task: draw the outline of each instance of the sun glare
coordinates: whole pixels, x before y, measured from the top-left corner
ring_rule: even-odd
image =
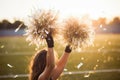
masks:
[[[91,1],[85,0],[52,0],[54,1],[47,0],[41,1],[43,0],[39,0],[39,4],[38,2],[37,7],[41,8],[50,9],[48,8],[53,9],[54,9],[60,12],[61,17],[75,16],[80,17],[85,15],[89,15],[92,19],[98,19],[100,17],[107,17],[111,14],[110,13],[112,14],[112,11],[108,9],[112,7],[113,8],[110,3],[109,5],[107,0],[106,2],[103,0],[96,0],[98,1],[94,0],[89,0]],[[107,6],[109,7],[106,7]]]
[[[1,10],[0,16],[1,14],[0,19],[5,18],[14,18],[16,17],[23,18],[31,14],[32,11],[34,11],[34,9],[53,9],[57,10],[60,14],[61,17],[75,16],[80,17],[86,15],[86,14],[90,16],[92,19],[96,19],[100,17],[110,17],[114,15],[119,15],[120,13],[119,8],[120,10],[119,1],[105,0],[0,0],[0,12]],[[115,5],[116,3],[116,7]]]

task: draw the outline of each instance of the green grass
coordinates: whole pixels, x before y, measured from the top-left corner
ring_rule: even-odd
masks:
[[[94,46],[91,46],[87,48],[82,49],[82,51],[80,52],[72,51],[72,52],[67,63],[66,68],[68,71],[81,71],[90,70],[94,70],[95,66],[98,65],[98,67],[96,67],[96,70],[107,69],[120,69],[120,35],[115,35],[110,34],[106,35],[96,35],[95,37]],[[0,75],[20,74],[28,74],[28,65],[32,56],[36,51],[35,50],[35,45],[29,46],[28,47],[28,42],[26,42],[24,37],[0,37]],[[92,74],[87,78],[84,77],[84,74],[68,75],[64,75],[58,79],[63,80],[120,80],[120,73],[115,72],[111,72],[109,73],[96,73]],[[60,57],[63,52],[64,50],[63,44],[59,44],[57,41],[55,44],[55,49],[58,53]],[[4,80],[27,80],[26,76],[25,78],[13,78],[1,79]],[[79,63],[83,63],[83,67],[82,65],[78,70],[77,66]],[[8,67],[7,64],[9,64],[13,66],[12,68]]]
[[[89,77],[85,77],[84,78],[85,74],[80,74],[72,75],[68,75],[60,77],[60,80],[120,80],[120,76],[119,78],[120,73],[116,73],[112,72],[113,73],[102,73],[90,74]]]

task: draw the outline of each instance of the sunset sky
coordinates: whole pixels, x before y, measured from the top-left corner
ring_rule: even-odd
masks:
[[[34,9],[53,9],[58,11],[62,17],[69,16],[80,16],[78,17],[85,15],[89,15],[91,18],[96,19],[100,17],[104,17],[111,18],[115,16],[120,16],[120,0],[0,0],[0,20],[5,19],[9,19],[9,20],[17,18],[18,19],[24,19],[34,11]]]

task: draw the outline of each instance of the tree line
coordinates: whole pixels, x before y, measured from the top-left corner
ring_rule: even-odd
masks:
[[[94,20],[92,21],[93,25],[95,28],[97,33],[120,33],[120,18],[119,17],[115,17],[110,21],[108,23],[106,18],[99,18],[98,20]]]
[[[107,23],[107,19],[105,18],[100,18],[96,20],[92,20],[92,24],[95,28],[97,30],[94,30],[98,33],[120,33],[120,18],[118,17],[114,17],[112,20]],[[22,24],[21,28],[19,29],[23,29],[27,27],[24,23],[25,22],[19,21],[21,20],[17,20],[13,23],[10,23],[9,21],[5,19],[6,20],[2,20],[0,23],[0,30],[13,29],[19,28],[17,27]]]
[[[18,28],[18,26],[20,26],[21,25],[21,29],[24,29],[27,26],[24,24],[25,23],[19,20],[16,20],[14,23],[12,23],[5,19],[5,20],[3,20],[0,22],[0,30],[6,30],[6,29],[15,29]],[[22,25],[21,24],[22,24]]]

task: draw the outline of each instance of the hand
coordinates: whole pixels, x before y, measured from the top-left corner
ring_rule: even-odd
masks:
[[[71,53],[72,49],[73,48],[69,46],[71,45],[67,45],[65,49],[66,54],[67,53]]]
[[[47,43],[48,48],[53,48],[54,47],[54,43],[53,38],[51,35],[52,34],[47,34],[47,37],[45,38]]]

